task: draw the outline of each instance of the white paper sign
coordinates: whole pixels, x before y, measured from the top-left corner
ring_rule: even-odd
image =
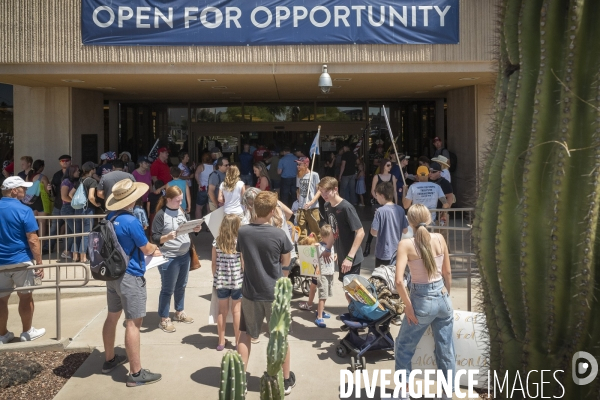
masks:
[[[204,217],[204,221],[207,225],[213,236],[216,238],[218,235],[221,224],[224,217],[224,207],[221,207],[216,210],[208,214]]]
[[[176,231],[178,237],[179,236],[184,234],[188,234],[192,233],[197,226],[201,226],[204,221],[204,219],[196,219],[198,220],[194,220],[188,221],[178,227]]]
[[[485,315],[482,313],[478,313],[454,310],[453,339],[455,350],[456,361],[455,372],[460,369],[467,370],[479,370],[479,374],[474,375],[474,378],[478,380],[476,387],[484,388],[484,381],[487,377],[484,370],[488,369],[489,361],[485,354],[486,349],[484,328],[485,324]],[[436,360],[434,351],[435,347],[431,327],[431,325],[426,331],[417,346],[416,351],[412,359],[412,369],[436,369]],[[461,377],[461,386],[467,386],[467,381],[468,377],[466,374]],[[403,323],[407,323],[405,317]]]
[[[209,318],[208,322],[211,326],[217,324],[217,319],[219,312],[219,301],[216,290],[213,286],[212,292],[211,301],[209,312]],[[231,298],[227,301],[229,302],[228,313],[226,319],[226,323],[233,323],[233,314],[231,308]]]

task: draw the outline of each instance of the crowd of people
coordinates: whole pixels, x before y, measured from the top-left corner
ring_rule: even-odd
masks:
[[[412,355],[425,327],[433,325],[435,341],[447,347],[438,363],[447,373],[453,365],[447,360],[453,353],[451,338],[450,269],[447,246],[443,235],[422,229],[431,224],[444,225],[448,220],[444,212],[439,215],[429,210],[449,208],[455,200],[448,171],[450,163],[439,138],[435,138],[436,155],[431,160],[422,156],[415,174],[408,174],[409,155],[391,153],[388,159],[377,142],[372,163],[368,167],[349,142],[338,151],[325,156],[321,175],[312,169],[311,159],[300,150],[282,147],[280,152],[244,144],[237,166],[216,147],[204,153],[196,167],[185,150],[178,154],[179,164],[170,165],[170,151],[165,147],[158,148],[154,162],[142,155],[134,165],[128,152],[102,154],[100,166],[88,161],[80,167],[66,154],[59,157],[60,169],[49,179],[44,173],[44,161],[21,157],[22,172],[3,181],[0,205],[0,265],[27,263],[41,265],[41,254],[59,246],[48,240],[41,246],[38,236],[60,232],[85,234],[67,238],[62,258],[87,263],[87,233],[92,229],[91,223],[79,223],[73,218],[53,220],[48,233],[36,223],[35,216],[50,215],[66,216],[104,214],[113,222],[119,243],[130,258],[126,273],[120,278],[107,284],[108,315],[103,328],[105,359],[102,372],[107,373],[125,362],[131,363],[127,386],[137,386],[161,380],[161,375],[142,368],[140,353],[140,326],[146,313],[145,256],[165,257],[167,261],[157,267],[162,278],[158,304],[159,328],[166,333],[176,332],[175,323],[193,323],[195,319],[184,311],[185,292],[193,249],[193,237],[203,229],[197,225],[192,234],[177,235],[178,228],[189,220],[193,210],[196,219],[222,207],[225,215],[212,245],[212,269],[219,305],[217,351],[226,349],[225,324],[231,301],[235,346],[247,367],[252,345],[258,341],[263,320],[270,318],[275,282],[290,271],[297,259],[295,244],[320,246],[320,275],[312,281],[308,302],[299,303],[300,309],[313,311],[316,296],[315,325],[323,329],[330,315],[325,310],[326,299],[332,296],[334,271],[337,265],[339,281],[349,274],[360,274],[362,262],[369,254],[373,238],[377,238],[375,253],[376,266],[389,264],[397,258],[396,287],[406,306],[406,317],[396,344],[396,368],[409,369]],[[45,330],[32,328],[33,300],[30,293],[20,291],[20,309],[31,311],[21,313],[23,328],[20,340],[33,340],[42,336]],[[18,273],[0,273],[0,287],[31,286],[43,276],[43,269],[32,268]],[[365,205],[368,169],[373,171],[370,187],[374,216],[363,251],[364,228],[356,208]],[[126,319],[126,357],[114,352],[116,325],[123,311]],[[0,296],[0,342],[6,343],[15,337],[6,329],[8,296]],[[286,395],[290,393],[295,381],[289,348],[283,368]],[[417,294],[436,298],[436,307],[426,308],[414,298]],[[412,277],[409,296],[402,279],[407,264]],[[410,227],[414,233],[414,239],[400,240]],[[18,233],[4,227],[16,225],[20,227]],[[172,296],[174,300],[174,313],[169,310]],[[294,235],[294,226],[298,226],[299,236]],[[79,207],[82,192],[85,205]],[[6,177],[10,168],[2,171]]]

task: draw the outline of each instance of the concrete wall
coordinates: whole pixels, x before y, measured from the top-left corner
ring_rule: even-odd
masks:
[[[98,158],[103,148],[103,93],[69,88],[57,88],[13,86],[14,100],[15,160],[27,154],[35,159],[42,159],[46,161],[47,173],[54,170],[58,165],[58,157],[66,153],[71,155],[76,163],[81,163],[81,134],[98,134],[99,149]]]
[[[496,22],[498,8],[501,0],[460,0],[460,43],[456,45],[314,45],[288,46],[83,46],[81,34],[81,0],[42,1],[38,0],[2,0],[0,4],[0,36],[7,45],[0,47],[0,64],[43,63],[130,63],[140,65],[158,63],[166,65],[183,63],[232,64],[260,63],[264,64],[299,63],[398,63],[441,62],[486,62],[493,61],[489,46],[497,41]]]
[[[456,207],[471,207],[475,205],[479,168],[485,156],[485,148],[490,138],[490,124],[492,120],[493,96],[493,86],[487,85],[477,85],[469,87],[448,91],[447,102],[448,106],[447,115],[447,146],[449,150],[455,153],[458,159],[457,168],[452,177],[452,184],[457,197]]]

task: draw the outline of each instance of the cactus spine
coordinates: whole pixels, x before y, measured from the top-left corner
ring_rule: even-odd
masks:
[[[474,230],[477,261],[482,277],[482,298],[490,339],[490,368],[500,374],[509,373],[509,381],[515,382],[517,371],[522,377],[532,370],[564,370],[564,374],[556,376],[564,386],[565,398],[590,398],[600,392],[600,379],[584,386],[575,385],[571,378],[572,356],[576,351],[587,351],[600,360],[600,244],[598,240],[600,193],[600,51],[596,42],[600,35],[600,0],[504,0],[501,11],[498,79],[496,89],[496,116],[493,139],[480,186]],[[563,389],[554,380],[543,389],[560,396]],[[542,382],[541,376],[532,374],[531,382]]]
[[[241,400],[245,399],[246,381],[246,375],[244,371],[244,366],[240,355],[235,351],[229,350],[223,357],[221,367],[221,382],[219,396],[219,400]]]
[[[281,400],[285,397],[284,390],[284,383],[282,367],[287,353],[288,347],[287,337],[291,321],[290,307],[290,303],[292,295],[292,285],[290,280],[286,278],[280,278],[276,283],[274,295],[275,299],[272,305],[272,312],[269,324],[270,335],[267,350],[267,370],[261,378],[260,391],[260,396],[261,400]]]

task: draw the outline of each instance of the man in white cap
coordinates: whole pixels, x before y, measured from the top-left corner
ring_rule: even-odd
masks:
[[[105,361],[103,365],[102,372],[106,374],[112,371],[116,367],[129,361],[130,365],[128,378],[126,383],[127,387],[135,387],[156,382],[161,379],[161,375],[151,372],[147,369],[142,369],[140,357],[140,329],[143,318],[146,314],[146,305],[147,295],[144,274],[146,269],[144,256],[151,255],[157,257],[162,255],[158,247],[149,242],[140,222],[132,213],[136,201],[146,193],[149,188],[147,184],[124,179],[113,186],[111,195],[107,199],[105,207],[111,212],[107,215],[107,219],[112,221],[117,239],[124,252],[130,256],[129,262],[125,273],[119,279],[107,282],[107,296],[108,314],[103,327],[103,340],[105,351]],[[125,340],[126,356],[115,354],[114,348],[117,324],[123,310],[125,314],[125,323],[126,327]]]
[[[31,209],[21,202],[25,195],[26,188],[32,186],[33,182],[25,182],[21,177],[8,177],[1,186],[2,196],[0,200],[0,345],[10,342],[14,338],[14,334],[7,329],[8,313],[8,301],[11,293],[1,290],[11,290],[16,287],[34,286],[36,277],[40,279],[45,275],[43,269],[31,269],[16,271],[8,271],[8,267],[16,264],[33,265],[32,259],[38,266],[42,264],[40,243],[37,235],[38,225]],[[19,313],[21,317],[23,331],[20,336],[20,341],[28,341],[37,339],[45,334],[45,329],[37,329],[32,326],[32,322],[34,311],[34,303],[31,291],[20,291],[16,293],[19,298]]]

